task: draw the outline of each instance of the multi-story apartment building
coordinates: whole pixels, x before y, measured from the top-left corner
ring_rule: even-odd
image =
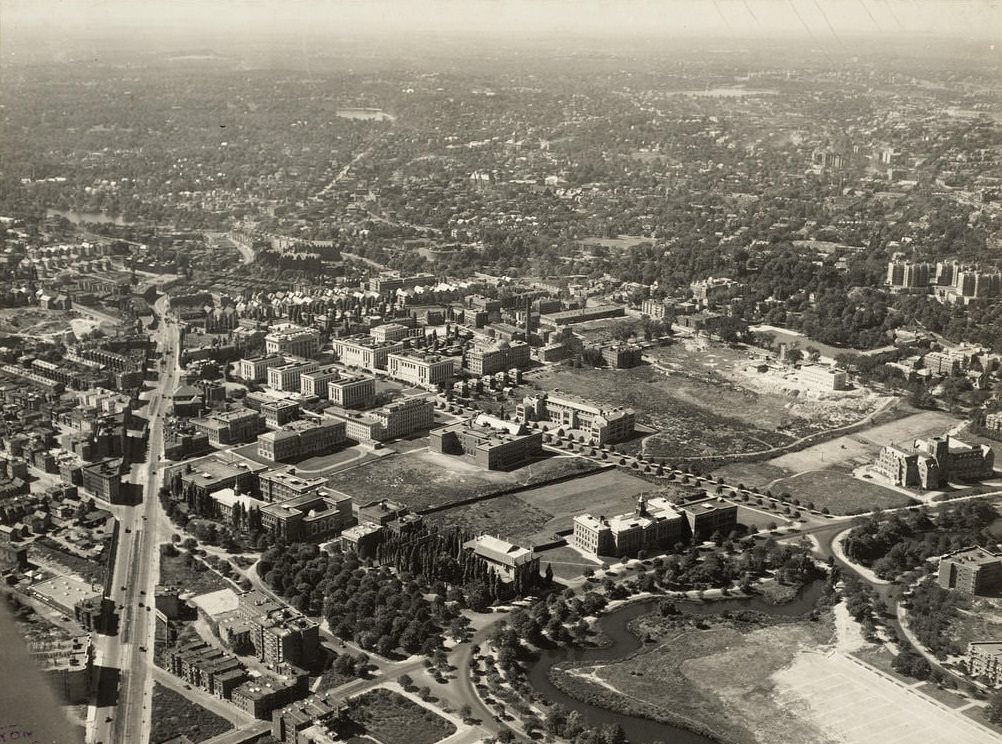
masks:
[[[995,592],[1002,588],[1002,555],[982,547],[973,547],[946,554],[940,560],[938,571],[938,585],[945,589],[954,589],[967,596],[983,595]]]
[[[596,442],[600,444],[622,440],[632,435],[636,419],[635,413],[632,409],[624,408],[603,409],[587,401],[571,396],[543,393],[527,397],[516,407],[516,418],[524,422],[535,421],[548,421],[564,428],[584,431]]]
[[[310,358],[316,355],[319,349],[320,341],[320,334],[318,330],[291,323],[285,323],[272,326],[269,332],[265,337],[265,346],[267,354],[291,355],[306,358]]]
[[[985,429],[993,435],[998,436],[1002,436],[1002,412],[997,412],[986,415],[985,420]]]
[[[317,730],[329,727],[335,723],[348,708],[342,697],[335,697],[330,690],[287,706],[273,715],[272,737],[283,744],[314,744]],[[319,741],[315,744],[326,744],[326,742]]]
[[[272,461],[285,461],[308,457],[327,453],[346,440],[346,423],[329,417],[318,421],[308,420],[293,421],[278,430],[259,434],[257,451],[259,456]]]
[[[265,419],[257,412],[247,409],[236,409],[236,410],[214,413],[204,417],[192,419],[191,424],[198,431],[207,435],[210,444],[216,446],[253,441],[256,436],[265,430]]]
[[[370,336],[362,335],[355,335],[342,338],[336,338],[332,340],[332,348],[338,359],[343,365],[362,368],[371,371],[387,369],[387,356],[392,353],[397,353],[404,350],[405,346],[404,341],[393,341],[379,342]]]
[[[122,488],[122,460],[118,458],[111,458],[81,467],[82,486],[85,490],[97,497],[113,504],[121,503],[124,499],[125,494]]]
[[[309,694],[309,677],[306,671],[284,663],[277,674],[255,674],[233,690],[230,700],[232,704],[258,720],[271,720],[273,712]]]
[[[263,382],[267,380],[269,368],[276,367],[287,363],[284,356],[278,354],[272,354],[268,355],[262,355],[241,359],[237,365],[237,375],[244,380],[254,382]]]
[[[967,663],[970,676],[980,679],[985,677],[991,686],[996,687],[1002,684],[1002,642],[973,642],[968,645]]]
[[[672,317],[674,313],[673,305],[669,302],[664,300],[647,299],[642,302],[641,312],[653,319],[661,320]]]
[[[477,346],[466,353],[466,367],[470,374],[477,376],[491,375],[514,368],[525,368],[530,362],[530,346],[522,341],[510,341],[488,346]]]
[[[413,350],[406,350],[399,352],[387,354],[387,368],[388,374],[391,378],[411,385],[423,387],[432,387],[443,384],[453,377],[455,370],[455,364],[452,358],[433,353]]]
[[[935,267],[927,263],[919,263],[903,260],[899,258],[888,262],[886,285],[893,289],[914,289],[927,288],[934,279]]]
[[[361,412],[331,407],[325,410],[326,414],[345,423],[348,437],[360,442],[385,441],[405,436],[415,432],[429,429],[434,423],[434,405],[432,401],[424,398],[406,398],[369,411]]]
[[[319,625],[290,607],[273,608],[251,620],[251,642],[259,659],[268,665],[291,664],[301,667],[311,666],[318,660],[320,652]]]
[[[344,376],[328,382],[328,397],[337,407],[352,409],[359,409],[366,408],[372,405],[375,399],[375,378],[363,375],[353,375],[351,376]]]
[[[488,469],[505,469],[523,464],[542,453],[542,431],[528,432],[522,423],[504,420],[482,413],[473,420],[448,425],[431,431],[429,449],[441,453],[467,456],[481,467]]]
[[[247,671],[237,658],[218,649],[199,639],[167,647],[161,652],[159,666],[193,686],[220,699],[230,699],[234,690],[247,679]]]

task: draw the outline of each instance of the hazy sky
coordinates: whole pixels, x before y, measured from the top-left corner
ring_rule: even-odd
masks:
[[[1002,0],[328,0],[1,0],[0,5],[0,43],[46,30],[53,35],[80,36],[132,28],[191,34],[302,32],[389,36],[430,33],[446,36],[488,37],[509,35],[563,38],[580,35],[711,35],[724,36],[800,35],[823,42],[863,34],[916,37],[932,35],[1002,41]]]

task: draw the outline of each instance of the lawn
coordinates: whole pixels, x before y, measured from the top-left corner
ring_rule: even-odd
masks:
[[[788,492],[803,503],[813,502],[817,509],[828,508],[831,513],[841,515],[862,513],[878,508],[884,509],[909,505],[915,501],[906,495],[872,482],[854,478],[850,474],[836,470],[819,470],[796,475],[775,482],[768,487],[775,496]]]
[[[455,733],[456,727],[450,722],[432,711],[393,691],[381,688],[372,690],[352,700],[348,716],[368,734],[383,744],[433,744]]]
[[[543,483],[566,474],[596,470],[599,466],[583,458],[548,457],[512,471],[491,471],[480,468],[464,458],[424,451],[392,456],[347,470],[335,476],[331,485],[353,497],[357,504],[382,498],[391,498],[402,502],[417,511],[442,506],[476,496],[484,496],[505,491],[516,486]]]
[[[200,561],[193,559],[184,551],[180,551],[176,557],[168,557],[161,554],[160,565],[160,584],[180,586],[183,590],[200,594],[233,587],[214,572],[210,570]]]
[[[193,742],[201,742],[219,735],[233,728],[228,721],[179,694],[155,682],[152,697],[152,724],[150,740],[152,744],[157,744],[182,734],[188,736]]]
[[[431,520],[436,523],[460,526],[476,532],[485,532],[518,542],[524,545],[551,542],[556,531],[571,529],[573,517],[586,512],[609,515],[630,512],[635,506],[635,501],[638,494],[655,490],[655,485],[617,469],[607,469],[600,472],[567,481],[540,486],[514,495],[508,495],[470,505],[464,505],[432,515]]]

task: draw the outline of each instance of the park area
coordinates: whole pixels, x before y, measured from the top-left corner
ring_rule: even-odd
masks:
[[[152,724],[150,742],[161,742],[180,736],[187,736],[192,742],[202,742],[224,733],[232,728],[230,722],[176,692],[154,682],[152,697]]]
[[[450,722],[429,709],[396,692],[383,688],[377,688],[351,700],[347,717],[361,729],[357,733],[367,734],[382,744],[433,744],[455,733],[456,727]]]
[[[874,509],[888,509],[918,503],[905,494],[870,481],[859,479],[838,470],[818,470],[798,474],[773,482],[769,489],[774,495],[789,494],[803,504],[813,504],[818,509],[826,508],[834,515],[850,515],[868,512]]]
[[[545,483],[557,478],[598,469],[598,465],[584,458],[560,456],[549,456],[512,471],[485,470],[462,458],[424,450],[415,451],[383,458],[338,473],[333,484],[337,489],[352,496],[355,502],[361,504],[385,498],[402,502],[416,512],[441,507],[470,498],[487,496],[521,486]]]

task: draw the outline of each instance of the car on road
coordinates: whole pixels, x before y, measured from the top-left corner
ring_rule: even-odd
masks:
[[[125,530],[126,534],[128,534],[132,532],[131,528],[128,528],[128,526]]]

